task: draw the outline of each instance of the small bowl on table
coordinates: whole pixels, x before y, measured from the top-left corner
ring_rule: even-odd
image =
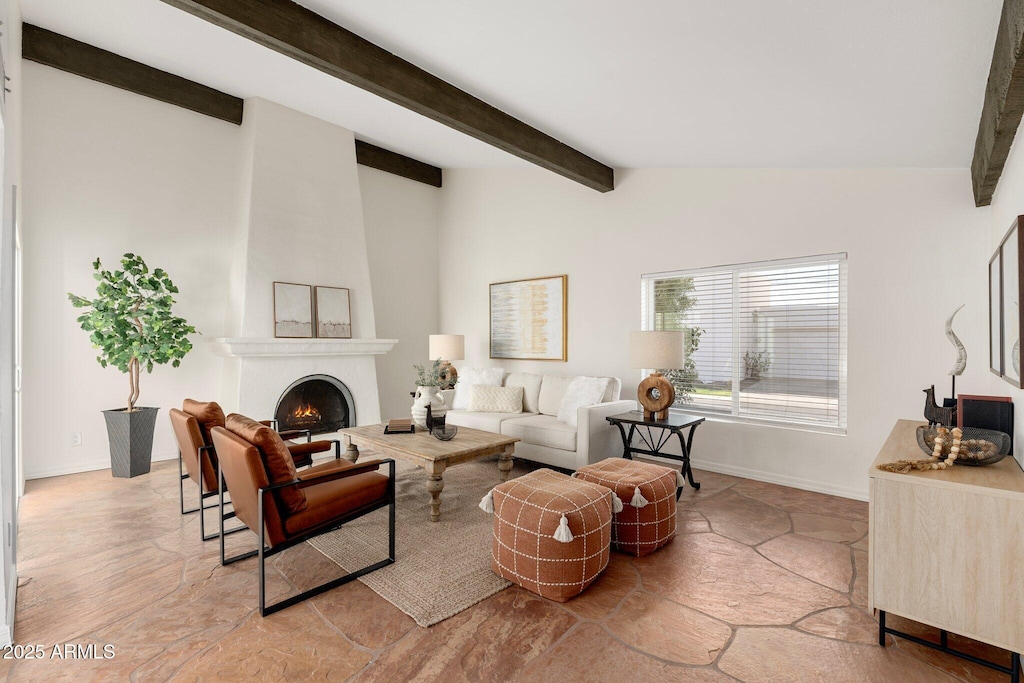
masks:
[[[431,430],[431,434],[436,438],[442,441],[448,441],[454,438],[459,430],[456,425],[445,425],[443,426],[436,426]]]

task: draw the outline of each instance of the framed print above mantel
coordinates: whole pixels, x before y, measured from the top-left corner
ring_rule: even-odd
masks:
[[[1021,267],[1024,263],[1024,243],[1018,228],[1024,221],[1024,216],[1019,216],[1012,224],[989,262],[989,332],[990,370],[1015,387],[1021,388],[1020,346],[1024,330],[1024,318],[1021,314],[1021,304],[1024,300],[1024,280],[1021,276]]]
[[[273,285],[274,321],[274,337],[279,338],[314,338],[312,288],[308,285],[275,281]]]
[[[495,283],[490,285],[490,359],[567,361],[567,275],[553,276]]]
[[[316,316],[317,338],[329,338],[348,339],[352,337],[352,331],[349,289],[345,288],[317,286],[314,289],[314,297]]]

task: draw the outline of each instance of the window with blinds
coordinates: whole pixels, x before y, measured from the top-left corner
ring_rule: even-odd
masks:
[[[683,369],[660,369],[676,387],[675,408],[839,433],[846,432],[846,254],[822,256],[644,275],[642,279],[642,329],[684,331],[686,359]]]

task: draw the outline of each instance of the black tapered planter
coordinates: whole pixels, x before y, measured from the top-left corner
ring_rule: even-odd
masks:
[[[106,422],[110,451],[112,476],[122,478],[129,478],[148,473],[151,468],[151,459],[154,430],[159,407],[138,407],[130,413],[126,409],[106,410],[102,411]]]

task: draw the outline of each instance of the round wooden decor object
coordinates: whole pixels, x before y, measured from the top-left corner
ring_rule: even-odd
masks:
[[[457,381],[458,374],[454,365],[447,361],[445,361],[440,369],[439,376],[441,382],[440,389],[453,389]]]
[[[652,373],[638,385],[638,400],[647,413],[667,413],[668,408],[674,403],[675,391],[671,383],[660,373]]]

